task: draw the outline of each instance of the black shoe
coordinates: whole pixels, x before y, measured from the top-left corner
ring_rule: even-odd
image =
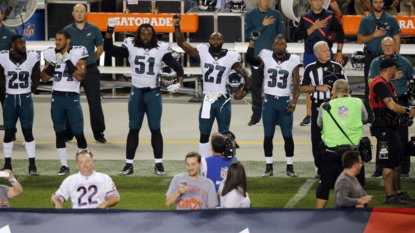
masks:
[[[399,204],[408,204],[408,202],[403,200],[401,200],[395,195],[393,195],[389,197],[385,196],[384,200],[384,204],[398,205]]]
[[[319,179],[321,179],[321,175],[319,174],[317,174],[317,176],[316,174],[314,178]]]
[[[163,164],[161,163],[156,163],[154,168],[156,175],[160,176],[164,176],[166,175]]]
[[[60,168],[59,174],[58,172],[58,176],[65,176],[70,174],[70,172],[69,167],[63,166]]]
[[[128,163],[124,166],[124,167],[122,171],[119,172],[119,175],[122,176],[130,175],[134,173],[133,169],[133,165]]]
[[[259,125],[259,121],[257,121],[252,120],[248,123],[248,127],[249,126]]]
[[[266,170],[262,176],[263,177],[269,177],[273,176],[273,168],[272,164],[267,164],[266,166]]]
[[[12,170],[12,166],[10,165],[11,166],[3,165],[5,166],[1,169],[4,170]]]
[[[312,118],[308,115],[307,115],[300,124],[300,126],[305,126],[309,124],[310,124],[310,119]]]
[[[39,176],[39,172],[38,174],[36,166],[29,166],[29,175],[34,176]]]
[[[286,171],[287,175],[287,176],[294,177],[298,177],[298,176],[293,169],[293,165],[287,165]]]
[[[103,137],[105,136],[100,136],[102,137],[96,138],[96,142],[99,143],[103,144],[107,142],[105,138]]]
[[[383,177],[382,176],[382,172],[376,171],[370,176],[373,178]]]
[[[5,130],[4,125],[0,125],[0,130]]]
[[[396,196],[399,200],[409,202],[413,202],[415,201],[413,197],[412,199],[408,194],[407,192],[402,192],[396,195]]]

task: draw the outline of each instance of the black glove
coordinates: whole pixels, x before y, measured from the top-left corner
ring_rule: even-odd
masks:
[[[252,31],[250,36],[250,40],[256,41],[259,37],[260,36],[260,32],[256,31]]]

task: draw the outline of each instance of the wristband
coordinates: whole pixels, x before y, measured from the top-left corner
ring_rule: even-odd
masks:
[[[337,53],[342,53],[342,50],[339,50],[338,48]]]
[[[12,184],[10,185],[15,185],[17,182],[18,181],[14,178],[13,178],[8,181]]]
[[[107,32],[111,34],[114,32],[115,27],[112,27],[108,26],[107,28]]]
[[[175,29],[176,28],[180,28],[180,24],[174,24]]]
[[[68,60],[64,63],[66,63],[66,67],[67,67],[70,74],[73,74],[77,69],[70,60]]]
[[[248,94],[249,90],[248,88],[244,87],[242,90],[247,94]]]
[[[53,75],[54,77],[54,70],[55,72],[54,68],[55,70],[55,65],[54,63],[50,63],[48,67],[45,69],[45,73],[52,77]]]
[[[406,108],[406,112],[407,116],[410,116],[410,109]]]

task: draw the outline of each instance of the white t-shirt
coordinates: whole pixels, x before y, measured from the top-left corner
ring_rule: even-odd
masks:
[[[84,176],[80,173],[75,174],[68,177],[63,181],[60,187],[54,195],[52,195],[52,199],[57,198],[61,199],[61,203],[65,202],[70,196],[71,200],[71,204],[72,208],[97,208],[100,204],[104,202],[110,197],[115,195],[120,198],[119,194],[111,178],[106,174],[100,173],[94,171],[93,174],[87,177]]]
[[[224,196],[221,195],[226,179],[224,179],[221,184],[219,188],[218,192],[220,196],[220,207],[223,208],[250,208],[251,203],[249,197],[248,193],[246,193],[246,197],[244,197],[242,193],[236,189],[235,189],[228,193]]]

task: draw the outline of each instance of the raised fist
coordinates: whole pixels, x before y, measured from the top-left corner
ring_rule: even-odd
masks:
[[[173,20],[174,24],[180,24],[181,19],[181,15],[180,14],[176,14],[173,16]]]
[[[116,18],[110,18],[108,19],[108,23],[107,32],[109,33],[113,33],[115,26],[119,25],[118,24],[118,22]]]
[[[260,32],[256,31],[252,31],[250,36],[250,40],[256,41],[259,37],[260,36]]]

